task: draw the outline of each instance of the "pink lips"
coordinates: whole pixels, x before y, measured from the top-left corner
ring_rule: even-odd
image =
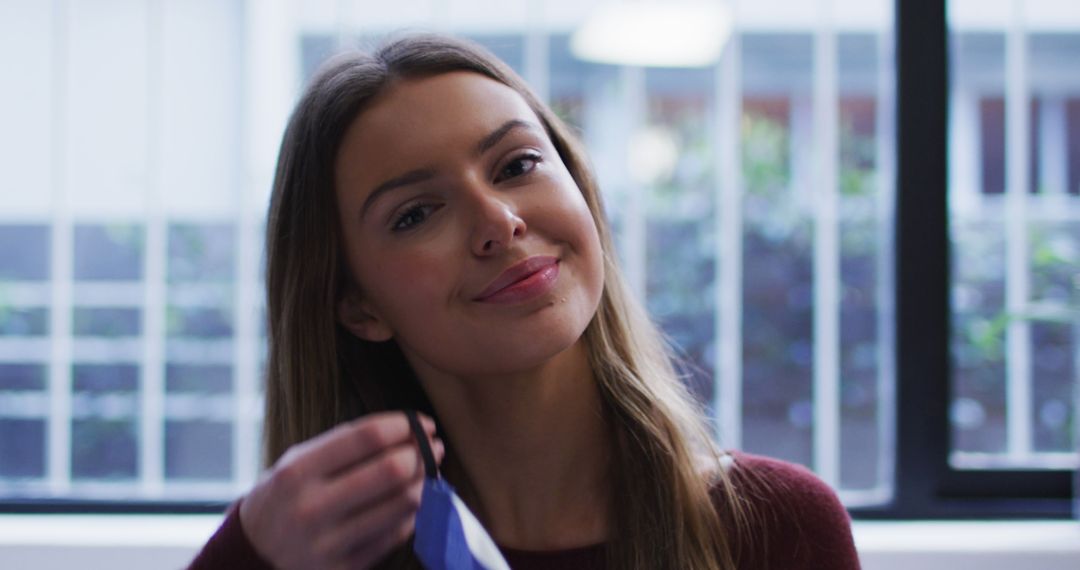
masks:
[[[559,269],[558,258],[551,256],[533,256],[515,264],[504,271],[481,292],[474,300],[479,302],[496,303],[511,303],[523,301],[540,295],[549,291],[557,280]]]

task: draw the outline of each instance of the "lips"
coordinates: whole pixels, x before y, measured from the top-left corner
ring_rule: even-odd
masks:
[[[525,259],[513,265],[504,271],[479,294],[475,297],[474,301],[487,302],[494,302],[515,301],[541,293],[551,286],[558,274],[558,258],[551,256],[534,256]]]

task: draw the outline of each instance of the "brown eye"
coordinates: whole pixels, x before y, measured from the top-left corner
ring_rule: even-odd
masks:
[[[406,231],[426,221],[431,214],[439,208],[433,204],[416,204],[403,212],[395,218],[391,229],[395,232]]]
[[[541,160],[540,154],[533,152],[529,152],[516,157],[506,164],[499,173],[495,182],[500,182],[528,174],[534,170],[536,166]]]

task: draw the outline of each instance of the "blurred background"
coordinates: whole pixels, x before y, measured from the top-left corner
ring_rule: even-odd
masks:
[[[683,355],[685,379],[712,416],[720,444],[806,464],[837,489],[848,506],[882,504],[892,497],[895,399],[894,298],[895,110],[894,4],[891,0],[738,0],[695,3],[651,24],[605,37],[602,23],[654,5],[684,6],[686,2],[628,1],[611,6],[587,0],[317,0],[0,0],[0,501],[45,498],[101,500],[228,500],[247,489],[258,475],[264,333],[262,233],[278,144],[291,107],[318,64],[339,50],[373,45],[388,33],[407,30],[446,31],[480,42],[512,66],[582,136],[594,161],[629,281]],[[1069,0],[952,0],[949,5],[951,68],[949,144],[954,376],[950,410],[952,467],[971,470],[1076,468],[1071,397],[1080,369],[1080,3]],[[672,47],[672,59],[657,63],[633,52],[632,46]],[[694,32],[704,37],[704,49],[681,54],[675,47]]]

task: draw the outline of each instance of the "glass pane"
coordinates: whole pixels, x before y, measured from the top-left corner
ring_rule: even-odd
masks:
[[[1066,155],[1068,176],[1066,189],[1068,194],[1080,196],[1080,96],[1067,97],[1065,105],[1066,111],[1065,129],[1066,133]]]
[[[27,390],[44,390],[46,385],[46,369],[44,365],[38,364],[15,363],[0,364],[0,390],[22,391]]]
[[[166,370],[165,474],[168,480],[229,480],[233,474],[233,425],[231,420],[235,417],[233,391],[233,368],[227,365],[170,364]]]
[[[73,367],[72,436],[71,470],[74,479],[129,479],[137,476],[138,447],[138,366],[133,364],[78,364]]]
[[[209,225],[177,225],[170,226],[168,234],[168,278],[170,283],[185,282],[226,281],[234,277],[234,244],[235,234],[233,226],[221,224]]]
[[[170,364],[166,370],[166,390],[170,393],[226,394],[232,391],[232,368],[224,365],[190,365]]]
[[[877,101],[872,95],[848,95],[840,100],[840,149],[839,178],[841,199],[840,246],[841,297],[840,301],[841,447],[843,454],[841,481],[845,489],[871,489],[879,484],[879,466],[882,450],[880,432],[880,383],[890,372],[883,359],[879,327],[891,324],[881,322],[882,287],[889,291],[888,285],[880,283],[882,265],[891,261],[887,246],[887,236],[883,236],[878,204],[885,198],[878,182],[877,131]],[[876,73],[876,45],[871,37],[841,37],[841,52],[856,61],[841,59],[841,73],[850,69],[853,83]]]
[[[46,417],[48,413],[48,404],[45,392],[47,371],[45,365],[29,363],[0,363],[0,483],[5,479],[15,480],[45,477],[45,451]]]
[[[229,479],[232,475],[232,428],[230,422],[190,421],[167,421],[165,427],[166,448],[165,453],[165,476],[170,479]]]
[[[0,417],[0,478],[17,479],[45,477],[45,433],[46,423],[44,419],[12,419]],[[0,391],[0,401],[4,398],[4,393]]]
[[[960,468],[1061,468],[1078,465],[1072,433],[1076,411],[1070,402],[1080,366],[1080,288],[1076,279],[1080,260],[1080,192],[1077,188],[1080,140],[1076,133],[1080,76],[1071,72],[1080,53],[1080,19],[1067,3],[1042,2],[953,0],[950,4],[951,47],[950,204],[953,256],[952,322],[953,386],[951,409],[953,466]]]
[[[745,192],[743,199],[743,343],[744,445],[748,450],[812,465],[814,319],[813,260],[813,222],[809,199],[809,140],[813,37],[806,34],[747,34],[743,41],[743,110],[741,138]]]
[[[46,225],[0,225],[0,280],[23,281],[43,281],[49,279],[50,271],[50,228]]]
[[[714,148],[710,137],[708,116],[714,73],[710,70],[655,70],[646,73],[647,104],[646,123],[631,143],[632,175],[646,187],[646,298],[649,311],[678,347],[685,362],[684,378],[701,402],[713,402],[713,367],[706,360],[706,354],[713,352],[715,296],[711,294],[715,272],[715,249],[713,191],[715,187]]]
[[[167,313],[167,334],[171,337],[186,337],[203,338],[228,337],[232,335],[232,317],[230,308],[169,307]]]
[[[142,228],[134,225],[77,225],[74,229],[74,279],[79,280],[136,281],[142,279],[143,235]]]
[[[99,308],[75,307],[73,314],[73,334],[77,336],[98,337],[136,337],[141,335],[141,310],[133,308]]]
[[[48,334],[49,314],[48,309],[43,307],[23,308],[16,308],[0,304],[0,337],[5,336],[19,337],[24,336],[43,336]]]
[[[588,63],[577,58],[569,51],[570,36],[566,34],[552,34],[549,46],[549,104],[559,117],[569,125],[581,131],[586,121],[587,106],[591,103],[594,107],[600,86],[611,82],[615,74],[614,67]]]
[[[981,452],[999,452],[1005,449],[1005,370],[1003,337],[1006,321],[1004,317],[1004,285],[1002,277],[1005,253],[1004,239],[996,224],[972,221],[954,224],[952,239],[958,254],[953,259],[953,375],[954,397],[951,407],[952,437],[957,449]]]
[[[137,477],[137,424],[131,421],[105,420],[96,419],[90,420],[75,419],[72,423],[72,439],[71,474],[74,479],[126,480]]]

